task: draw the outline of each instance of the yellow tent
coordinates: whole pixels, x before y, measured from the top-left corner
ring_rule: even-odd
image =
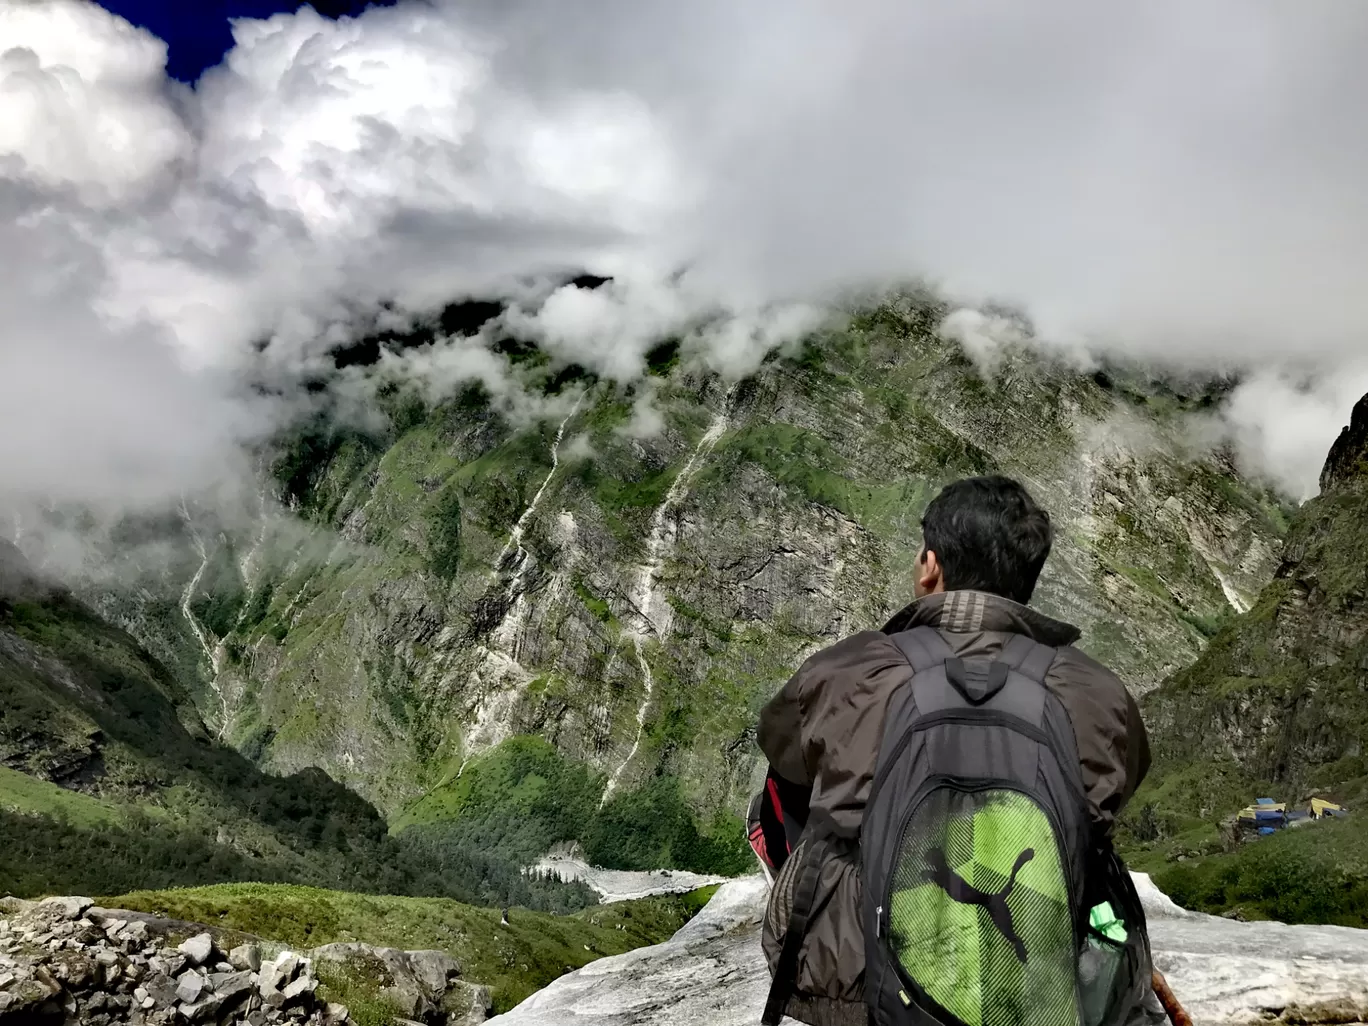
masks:
[[[1340,805],[1318,798],[1311,799],[1311,813],[1314,818],[1322,818],[1328,815],[1336,815],[1343,814],[1346,810]]]

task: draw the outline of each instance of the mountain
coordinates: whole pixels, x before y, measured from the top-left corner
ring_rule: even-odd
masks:
[[[0,541],[0,833],[5,839],[5,858],[0,861],[0,891],[24,895],[76,889],[106,893],[228,880],[277,881],[371,892],[438,895],[485,903],[500,901],[558,910],[596,903],[587,886],[524,878],[518,863],[456,837],[419,830],[396,841],[374,806],[312,766],[283,777],[265,773],[238,752],[217,742],[204,726],[189,695],[168,670],[126,633],[62,590],[44,583],[12,545]]]
[[[1305,504],[1292,520],[1275,574],[1250,611],[1224,627],[1198,659],[1148,695],[1143,708],[1157,742],[1155,784],[1147,793],[1165,813],[1190,819],[1203,808],[1211,819],[1249,803],[1258,791],[1299,803],[1314,795],[1331,795],[1350,804],[1368,796],[1368,762],[1363,748],[1368,737],[1368,469],[1368,400],[1366,396],[1328,455],[1321,481],[1322,494]]]
[[[80,596],[175,672],[211,735],[271,774],[320,769],[370,800],[396,827],[479,819],[478,837],[521,837],[515,847],[576,841],[607,866],[735,871],[747,861],[738,818],[757,770],[752,733],[757,710],[808,653],[848,632],[876,625],[908,599],[921,510],[944,481],[996,470],[1022,477],[1056,518],[1059,539],[1036,604],[1081,626],[1085,645],[1142,694],[1194,659],[1225,622],[1250,606],[1275,568],[1289,509],[1236,471],[1227,453],[1193,445],[1193,425],[1219,402],[1223,384],[1157,380],[1135,367],[1076,368],[1013,345],[977,363],[937,331],[949,310],[933,298],[906,294],[860,310],[730,384],[705,370],[679,340],[652,351],[648,379],[626,388],[512,340],[499,340],[520,386],[548,413],[530,421],[477,385],[439,395],[374,372],[380,426],[327,410],[283,440],[270,462],[273,480],[245,518],[185,506],[172,518],[127,520],[95,542]]]

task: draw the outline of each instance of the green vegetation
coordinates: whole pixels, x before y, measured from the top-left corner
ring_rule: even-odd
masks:
[[[104,904],[239,930],[305,949],[333,942],[361,941],[378,946],[445,950],[462,963],[464,978],[491,986],[496,1013],[506,1010],[566,972],[600,958],[668,939],[703,906],[710,892],[615,903],[562,917],[513,908],[508,927],[500,927],[500,910],[473,907],[445,899],[372,896],[300,887],[235,884],[170,891],[145,891],[100,899]],[[365,993],[362,981],[343,981],[340,985]]]
[[[718,459],[700,477],[701,481],[724,479],[737,461],[755,463],[762,467],[779,483],[808,501],[833,508],[862,523],[885,519],[900,511],[924,506],[931,496],[927,481],[912,478],[901,483],[868,484],[836,470],[844,463],[822,437],[804,428],[782,423],[752,424],[735,432],[721,442],[717,449]]]
[[[462,508],[459,494],[454,488],[449,488],[441,493],[429,512],[429,566],[436,576],[448,582],[454,580],[460,568],[462,529]]]
[[[595,904],[596,895],[583,885],[527,877],[519,867],[546,851],[525,848],[538,839],[525,827],[523,845],[485,845],[485,836],[419,831],[392,838],[376,808],[314,767],[283,777],[264,773],[237,752],[211,741],[195,717],[185,692],[166,670],[127,636],[60,592],[27,599],[0,599],[0,627],[35,649],[46,660],[31,662],[0,655],[0,756],[26,773],[6,769],[0,779],[0,835],[5,837],[5,858],[0,861],[0,887],[18,895],[124,890],[229,881],[288,882],[360,891],[438,895],[475,903],[519,903],[558,911]],[[596,801],[600,786],[585,782],[586,803]],[[523,806],[512,805],[509,824]]]
[[[395,1003],[380,996],[380,986],[369,973],[349,963],[345,964],[321,959],[312,966],[320,984],[319,995],[323,1001],[341,1003],[347,1007],[350,1019],[359,1026],[393,1026],[395,1019],[401,1016],[401,1011]]]
[[[0,809],[13,813],[47,816],[59,821],[86,828],[117,824],[123,819],[124,811],[118,805],[98,799],[4,767],[0,767]]]
[[[615,869],[643,870],[663,867],[719,874],[739,874],[749,869],[753,858],[745,841],[744,826],[737,817],[718,816],[709,835],[700,831],[693,810],[683,797],[678,778],[658,774],[637,790],[614,794],[589,823],[582,838],[587,859],[592,863]]]
[[[540,736],[518,736],[504,742],[489,754],[468,764],[462,773],[433,789],[396,821],[397,837],[418,852],[437,842],[459,849],[492,852],[513,863],[531,864],[557,843],[580,840],[591,863],[614,869],[672,868],[703,873],[734,874],[747,871],[752,857],[744,838],[744,826],[736,817],[721,815],[704,828],[682,793],[677,777],[657,775],[636,790],[616,792],[600,810],[599,805],[605,782],[602,775],[567,759]]]
[[[1154,873],[1155,883],[1183,907],[1216,914],[1235,914],[1246,919],[1272,919],[1290,923],[1319,923],[1368,928],[1368,821],[1352,815],[1344,820],[1313,823],[1243,843],[1235,853],[1211,855],[1168,865]]]

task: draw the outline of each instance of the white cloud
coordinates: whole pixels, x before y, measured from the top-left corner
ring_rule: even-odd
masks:
[[[1338,0],[1131,4],[862,0],[854,10],[820,0],[672,3],[655,0],[408,2],[334,22],[304,10],[235,26],[236,48],[191,93],[163,78],[164,46],[91,3],[0,1],[0,196],[8,221],[1,254],[22,269],[6,283],[0,355],[10,398],[44,395],[70,418],[0,464],[9,489],[136,481],[139,496],[168,487],[242,434],[243,408],[221,384],[245,367],[297,373],[385,300],[399,319],[463,296],[494,294],[517,300],[509,319],[560,355],[611,376],[634,377],[649,346],[672,333],[725,373],[744,374],[772,347],[805,330],[839,291],[926,275],[957,297],[1001,299],[1027,312],[1040,343],[1078,355],[1087,350],[1257,371],[1234,397],[1227,418],[1251,461],[1298,491],[1345,419],[1364,376],[1368,294],[1359,280],[1368,261],[1368,146],[1360,129],[1367,84],[1368,9]],[[498,387],[503,372],[465,344],[411,357],[438,391],[466,374]],[[963,317],[949,326],[985,361],[1005,327]],[[554,274],[586,268],[618,279],[598,291],[547,287]],[[1269,384],[1294,371],[1313,380],[1309,394]],[[15,425],[39,423],[32,402],[4,415]]]
[[[1223,421],[1245,462],[1287,489],[1293,498],[1306,499],[1318,493],[1320,473],[1328,450],[1348,420],[1345,410],[1351,410],[1358,399],[1368,393],[1368,366],[1360,365],[1356,370],[1337,375],[1298,380],[1277,372],[1262,372],[1235,390],[1223,413]]]
[[[164,76],[165,44],[94,5],[54,0],[45,4],[0,3],[0,171],[49,187],[74,187],[86,202],[107,203],[134,200],[190,149],[191,139],[168,102],[169,86]]]

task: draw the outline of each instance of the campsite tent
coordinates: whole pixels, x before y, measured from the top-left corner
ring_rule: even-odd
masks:
[[[1238,818],[1244,825],[1259,828],[1260,833],[1266,833],[1272,830],[1287,825],[1286,803],[1277,803],[1268,798],[1256,799],[1256,803],[1240,811]]]
[[[1318,798],[1312,798],[1311,803],[1311,814],[1313,818],[1341,817],[1347,814],[1347,810],[1337,804]]]

